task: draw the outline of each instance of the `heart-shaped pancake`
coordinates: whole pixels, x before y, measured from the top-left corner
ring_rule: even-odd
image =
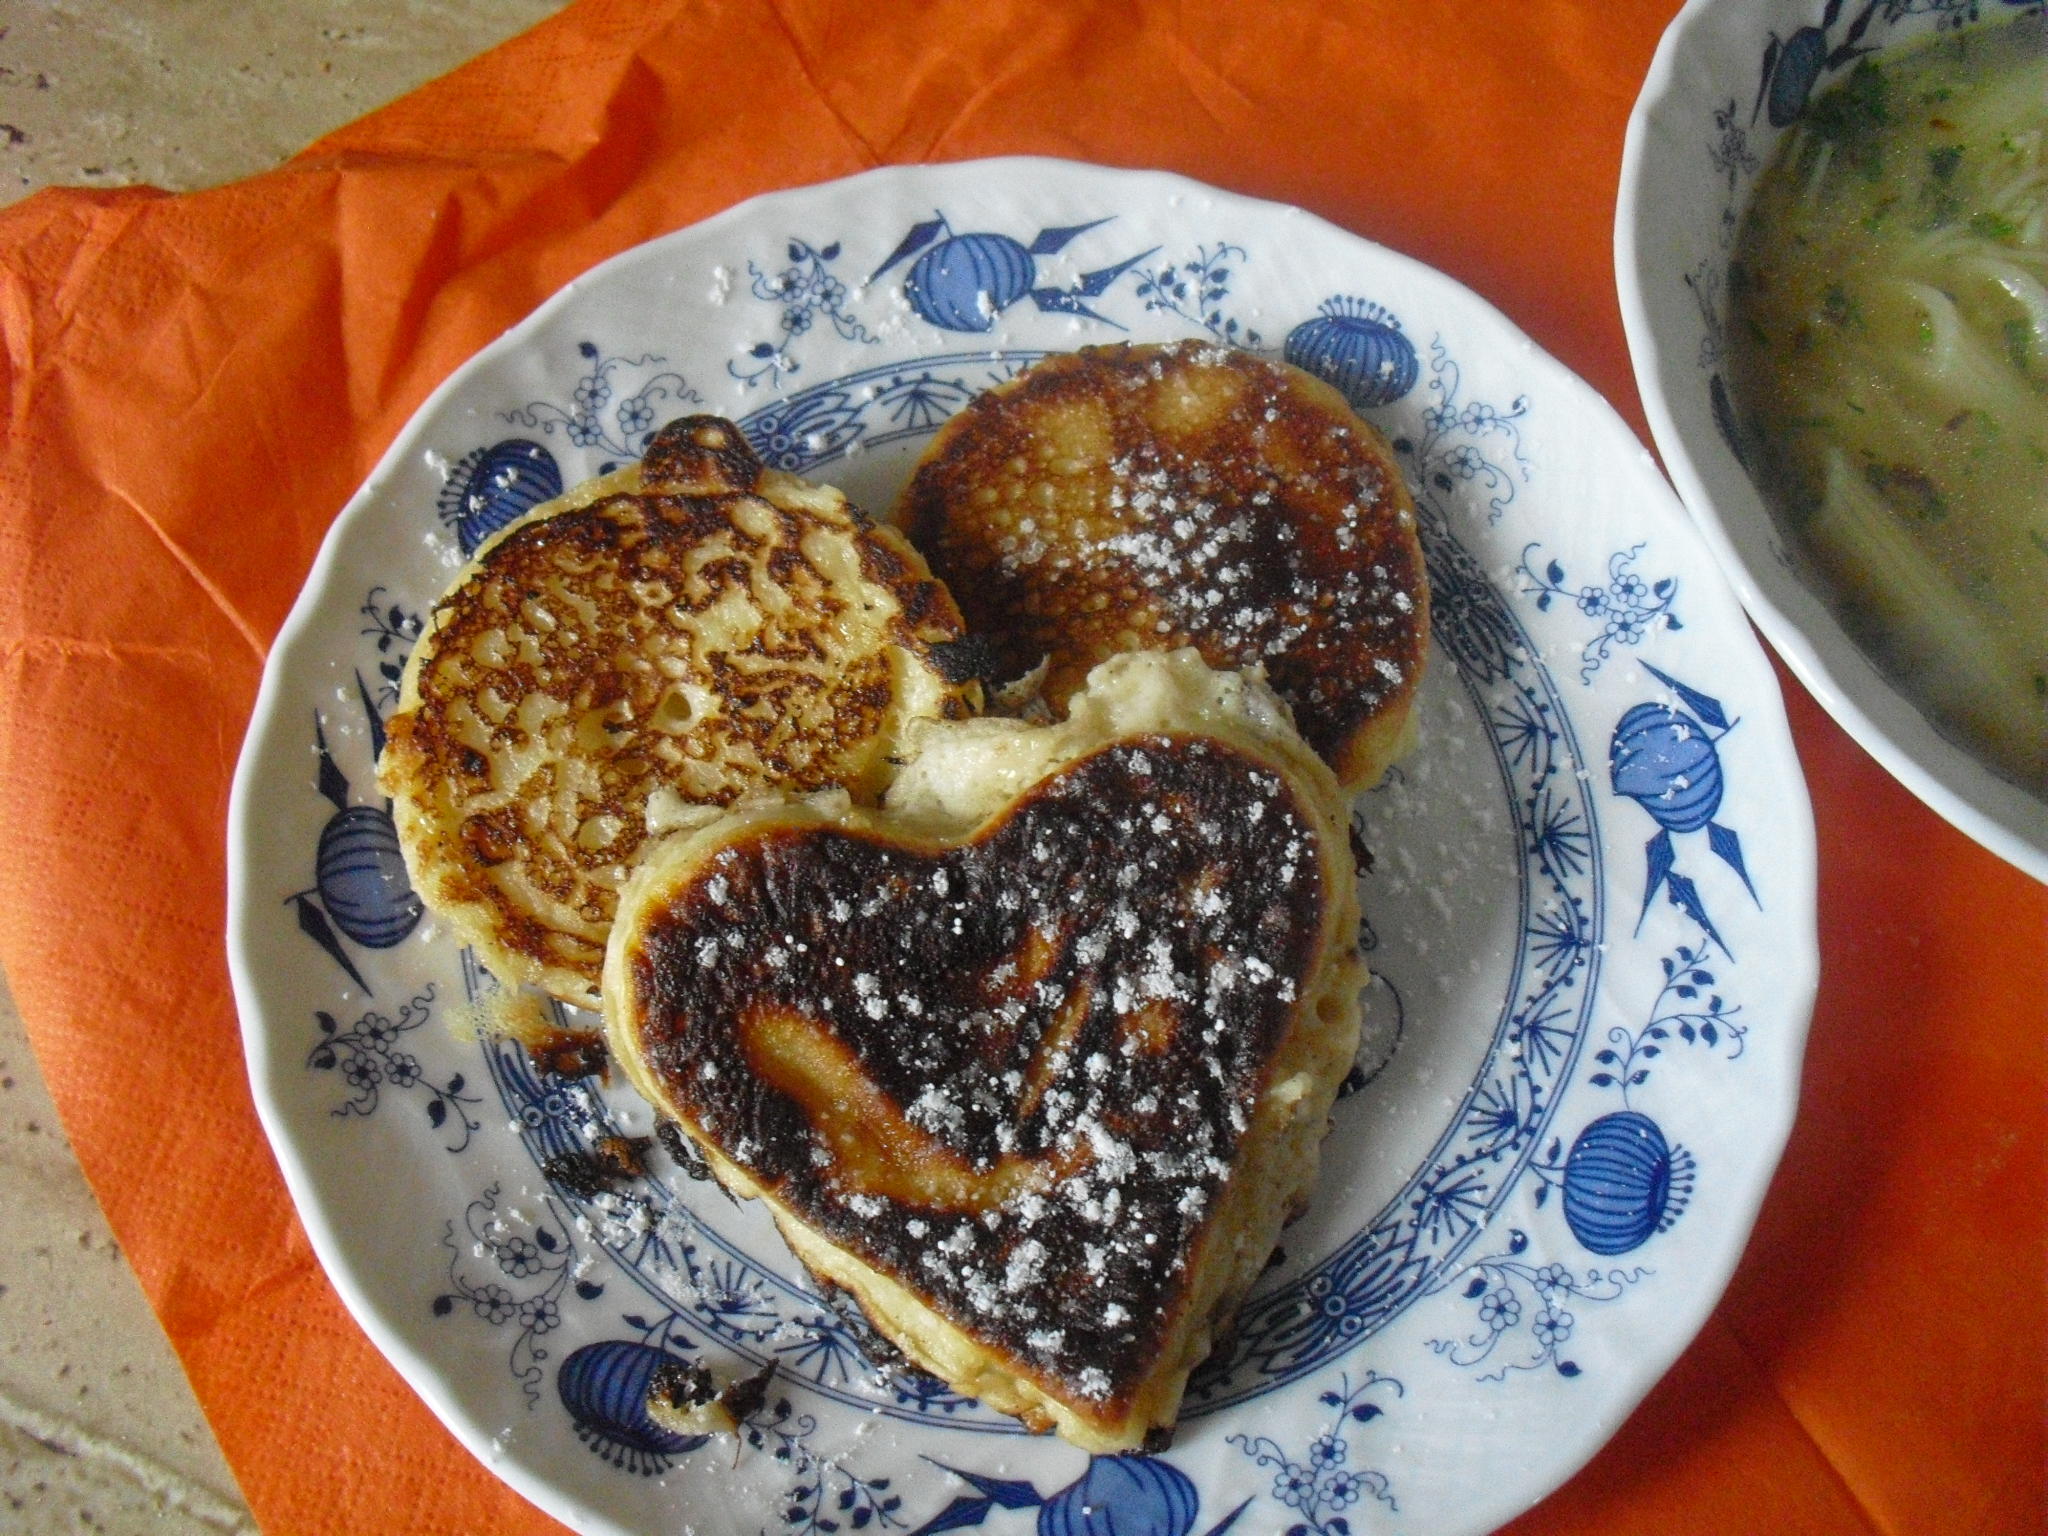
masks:
[[[1257,686],[1208,672],[1194,657],[1122,657],[1100,669],[1129,702],[1149,679],[1160,707],[1103,708],[1086,699],[1062,727],[983,721],[929,727],[924,758],[975,759],[1002,804],[965,825],[908,771],[913,806],[877,813],[796,803],[737,812],[662,849],[627,890],[607,958],[604,1011],[613,1049],[638,1088],[698,1142],[729,1189],[766,1198],[791,1246],[820,1280],[847,1289],[911,1359],[959,1389],[1096,1451],[1129,1449],[1174,1420],[1185,1382],[1264,1265],[1282,1221],[1306,1199],[1333,1096],[1355,1049],[1359,985],[1353,864],[1335,782],[1274,711],[1179,708],[1193,694],[1243,701]]]

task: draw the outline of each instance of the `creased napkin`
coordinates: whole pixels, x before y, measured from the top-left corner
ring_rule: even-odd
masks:
[[[1486,295],[1641,424],[1613,294],[1609,232],[1625,117],[1671,6],[1563,3],[1454,7],[1346,3],[947,3],[891,7],[810,0],[589,1],[310,149],[276,173],[206,193],[48,191],[0,214],[0,301],[7,430],[0,471],[0,956],[78,1153],[265,1529],[276,1532],[556,1530],[456,1446],[354,1327],[314,1262],[252,1114],[223,954],[225,799],[263,659],[332,518],[427,391],[478,348],[597,260],[758,193],[889,163],[1029,152],[1169,170],[1305,208],[1443,269]],[[1824,972],[1799,1127],[1731,1292],[1694,1348],[1580,1477],[1513,1526],[1516,1532],[2020,1532],[2043,1528],[2044,1041],[2048,1041],[2048,892],[1967,843],[1896,787],[1788,681],[1794,725],[1818,806]]]

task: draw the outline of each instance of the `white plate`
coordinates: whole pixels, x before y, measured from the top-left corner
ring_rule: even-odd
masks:
[[[1589,1457],[1694,1334],[1731,1273],[1789,1127],[1816,969],[1811,821],[1773,676],[1708,554],[1639,444],[1603,402],[1483,302],[1437,273],[1300,213],[1161,175],[1016,160],[892,170],[760,199],[623,255],[573,284],[436,392],[337,522],[268,666],[231,807],[231,954],[256,1099],[314,1246],[361,1324],[462,1442],[551,1515],[585,1531],[1221,1532],[1482,1531],[1539,1499]],[[621,1192],[584,1199],[539,1169],[607,1128],[650,1129],[631,1093],[539,1078],[516,1050],[454,1039],[445,1022],[485,980],[405,888],[372,772],[379,714],[418,619],[486,523],[637,452],[646,432],[685,409],[734,415],[769,459],[837,481],[882,510],[926,436],[970,395],[1046,349],[1205,334],[1289,356],[1339,382],[1391,436],[1419,495],[1437,601],[1416,754],[1356,810],[1375,862],[1363,888],[1374,971],[1359,1087],[1340,1103],[1316,1199],[1251,1302],[1224,1364],[1199,1379],[1167,1455],[1096,1460],[949,1395],[878,1375],[815,1298],[767,1221],[668,1167]],[[678,1442],[646,1426],[636,1392],[664,1353],[780,1369],[742,1444]]]
[[[1665,32],[1629,122],[1614,232],[1616,277],[1629,346],[1648,421],[1670,474],[1759,628],[1835,720],[1911,792],[1965,834],[2036,878],[2048,881],[2048,802],[1993,772],[1930,724],[1917,705],[1877,668],[1804,575],[1729,440],[1733,414],[1722,378],[1726,270],[1741,214],[1782,130],[1868,51],[1913,44],[1977,17],[1978,0],[1861,0],[1691,0]],[[1986,1],[1985,23],[2000,24],[2040,7],[2040,0]]]

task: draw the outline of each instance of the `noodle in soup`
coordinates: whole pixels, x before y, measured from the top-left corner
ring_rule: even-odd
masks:
[[[1730,383],[1751,466],[1779,524],[1818,573],[1846,627],[1934,722],[2002,775],[2048,795],[2048,29],[2039,15],[1950,33],[1882,60],[1863,58],[1785,133],[1758,185],[1731,259],[1727,340]]]

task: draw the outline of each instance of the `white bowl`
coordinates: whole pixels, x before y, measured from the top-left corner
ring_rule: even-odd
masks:
[[[1663,35],[1627,130],[1616,219],[1617,287],[1631,354],[1650,427],[1672,480],[1730,577],[1751,617],[1808,689],[1847,731],[1905,786],[1961,831],[2038,879],[2048,880],[2048,804],[1995,774],[1931,727],[1917,706],[1880,673],[1798,572],[1760,495],[1718,424],[1726,416],[1721,345],[1727,261],[1741,213],[1779,135],[1801,106],[1853,67],[1842,45],[1890,50],[1960,22],[1973,9],[1993,25],[2034,6],[1942,3],[1910,7],[1865,0],[1690,0]]]

